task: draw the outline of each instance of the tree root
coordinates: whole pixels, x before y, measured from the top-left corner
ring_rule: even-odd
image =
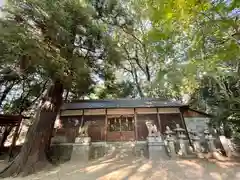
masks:
[[[14,159],[11,163],[0,172],[0,178],[13,177],[20,177],[18,176],[24,177],[37,172],[54,167],[54,165],[50,163],[50,162],[46,160],[37,161],[32,161],[32,163],[28,161],[25,166],[21,166],[19,162],[18,164],[16,159]]]

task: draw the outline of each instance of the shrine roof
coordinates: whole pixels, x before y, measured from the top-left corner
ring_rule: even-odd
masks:
[[[63,110],[67,110],[86,109],[93,109],[112,108],[140,108],[159,107],[188,107],[188,105],[183,104],[176,101],[173,101],[161,99],[153,99],[147,98],[145,99],[124,99],[100,100],[84,100],[74,101],[69,103],[65,103],[62,107],[61,109]]]

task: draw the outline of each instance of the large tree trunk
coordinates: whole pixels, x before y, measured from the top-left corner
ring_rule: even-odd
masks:
[[[32,125],[29,129],[26,137],[25,142],[20,152],[8,167],[5,168],[0,174],[1,177],[5,177],[21,175],[26,175],[32,173],[40,168],[42,168],[46,165],[47,159],[46,155],[49,149],[49,140],[51,136],[54,124],[56,117],[62,103],[63,86],[60,81],[55,81],[49,89],[44,97],[38,110],[37,109],[36,117]]]

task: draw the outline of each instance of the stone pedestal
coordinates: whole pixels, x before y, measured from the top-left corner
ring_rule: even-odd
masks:
[[[71,157],[71,161],[76,161],[87,162],[89,159],[90,146],[86,145],[78,144],[73,144],[73,149]]]
[[[89,137],[78,137],[75,139],[75,143],[73,145],[73,149],[71,159],[71,161],[87,161],[89,160],[90,146],[91,142],[91,138]]]
[[[166,145],[164,146],[166,146],[168,155],[171,159],[175,159],[177,154],[176,155],[175,143],[175,139],[172,137],[167,137],[165,143],[166,141]]]
[[[53,162],[58,163],[62,163],[70,160],[71,159],[72,151],[73,147],[71,143],[59,143],[61,144],[55,143],[57,144],[51,144],[50,151],[50,153],[49,153]]]
[[[158,137],[147,137],[147,141],[149,153],[149,159],[151,160],[168,159],[169,159],[167,155],[165,146],[163,141],[161,137],[160,136]]]
[[[85,145],[90,145],[91,141],[91,137],[78,137],[75,139],[75,143]]]
[[[178,145],[178,149],[177,153],[178,155],[186,157],[187,155],[187,149],[188,145],[186,145],[186,139],[185,141],[186,136],[183,134],[179,134],[177,143]]]

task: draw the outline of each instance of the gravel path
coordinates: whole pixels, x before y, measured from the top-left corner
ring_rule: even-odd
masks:
[[[57,167],[47,169],[33,175],[28,176],[24,178],[15,178],[14,179],[25,180],[71,180],[240,180],[240,163],[232,162],[221,162],[202,160],[198,159],[186,160],[181,159],[173,160],[165,160],[151,161],[147,159],[127,156],[123,157],[116,156],[114,157],[104,157],[104,158],[86,163],[79,163],[82,161],[71,161],[67,163],[61,165]],[[5,178],[10,180],[11,178]]]

